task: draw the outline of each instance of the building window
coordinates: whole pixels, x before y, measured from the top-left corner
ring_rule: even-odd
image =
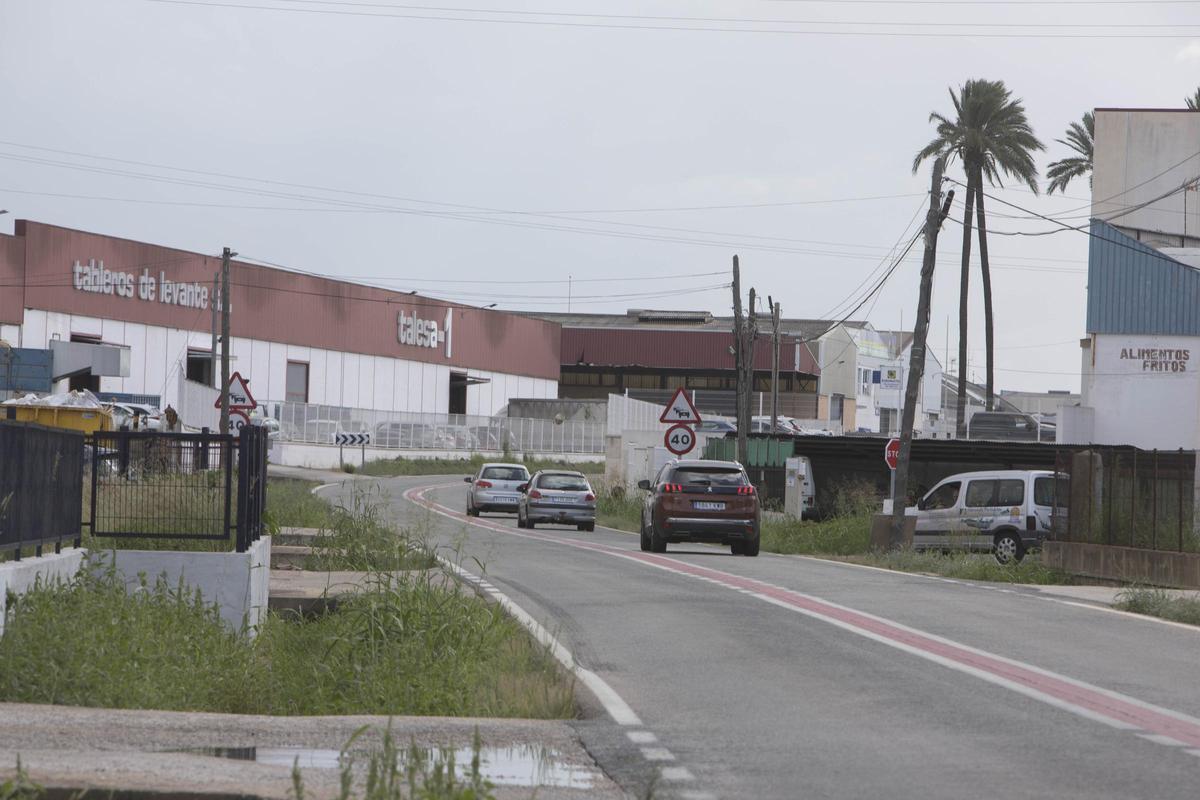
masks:
[[[185,376],[187,380],[203,384],[210,387],[214,386],[215,380],[212,355],[209,351],[188,350]]]
[[[859,395],[869,395],[873,384],[872,377],[872,370],[868,368],[858,368],[859,380]]]
[[[285,401],[296,403],[308,403],[308,395],[309,363],[288,361],[286,371]]]

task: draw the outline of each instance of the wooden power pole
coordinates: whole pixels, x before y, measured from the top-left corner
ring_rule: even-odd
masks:
[[[779,395],[778,384],[781,340],[780,333],[780,317],[781,307],[769,295],[768,299],[772,317],[772,357],[771,380],[771,434],[775,434],[777,430],[779,411],[778,403]]]
[[[736,382],[736,414],[738,459],[744,466],[748,464],[748,434],[750,427],[750,417],[754,359],[754,345],[757,329],[755,310],[756,292],[752,287],[749,294],[749,308],[745,314],[742,307],[739,258],[735,255],[733,260],[734,354]]]
[[[224,247],[222,257],[221,282],[221,308],[222,316],[221,331],[221,397],[220,434],[226,434],[230,432],[229,384],[230,376],[230,316],[231,312],[230,291],[230,259],[234,254],[229,247]]]
[[[216,383],[218,356],[218,343],[220,339],[218,317],[218,304],[220,275],[214,275],[210,302],[211,316],[211,340],[209,385]]]
[[[948,193],[944,203],[940,203],[942,178],[945,165],[944,157],[939,157],[933,164],[929,207],[924,228],[924,255],[921,273],[919,298],[903,407],[899,451],[894,478],[892,502],[892,519],[890,535],[890,548],[896,549],[904,545],[903,531],[913,430],[917,400],[925,363],[933,275],[936,262],[937,235],[953,201],[953,190]]]

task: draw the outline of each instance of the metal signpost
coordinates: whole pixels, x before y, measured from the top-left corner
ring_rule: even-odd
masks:
[[[334,441],[339,447],[339,461],[344,464],[343,447],[346,445],[359,445],[361,449],[361,464],[365,466],[365,448],[370,442],[370,434],[365,432],[359,433],[346,433],[342,432],[334,434]]]
[[[886,443],[884,454],[884,459],[891,473],[891,495],[895,497],[895,489],[896,469],[898,461],[900,449],[900,438],[892,438]]]

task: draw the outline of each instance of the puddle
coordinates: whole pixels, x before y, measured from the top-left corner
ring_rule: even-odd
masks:
[[[535,746],[485,747],[480,750],[480,771],[484,778],[498,786],[575,788],[592,789],[596,776],[595,770],[589,767],[563,763],[558,752]],[[302,768],[337,769],[341,767],[341,753],[337,750],[290,747],[248,747],[244,748],[204,748],[188,749],[180,752],[287,767],[297,764]],[[461,776],[468,774],[473,756],[473,748],[425,748],[423,752],[428,762],[446,761],[453,752],[457,773]],[[406,763],[408,754],[404,751],[400,753],[401,764]]]

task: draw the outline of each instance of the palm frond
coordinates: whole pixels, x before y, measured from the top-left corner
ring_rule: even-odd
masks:
[[[1184,98],[1188,109],[1193,110],[1200,110],[1200,88],[1197,88],[1194,95]]]

